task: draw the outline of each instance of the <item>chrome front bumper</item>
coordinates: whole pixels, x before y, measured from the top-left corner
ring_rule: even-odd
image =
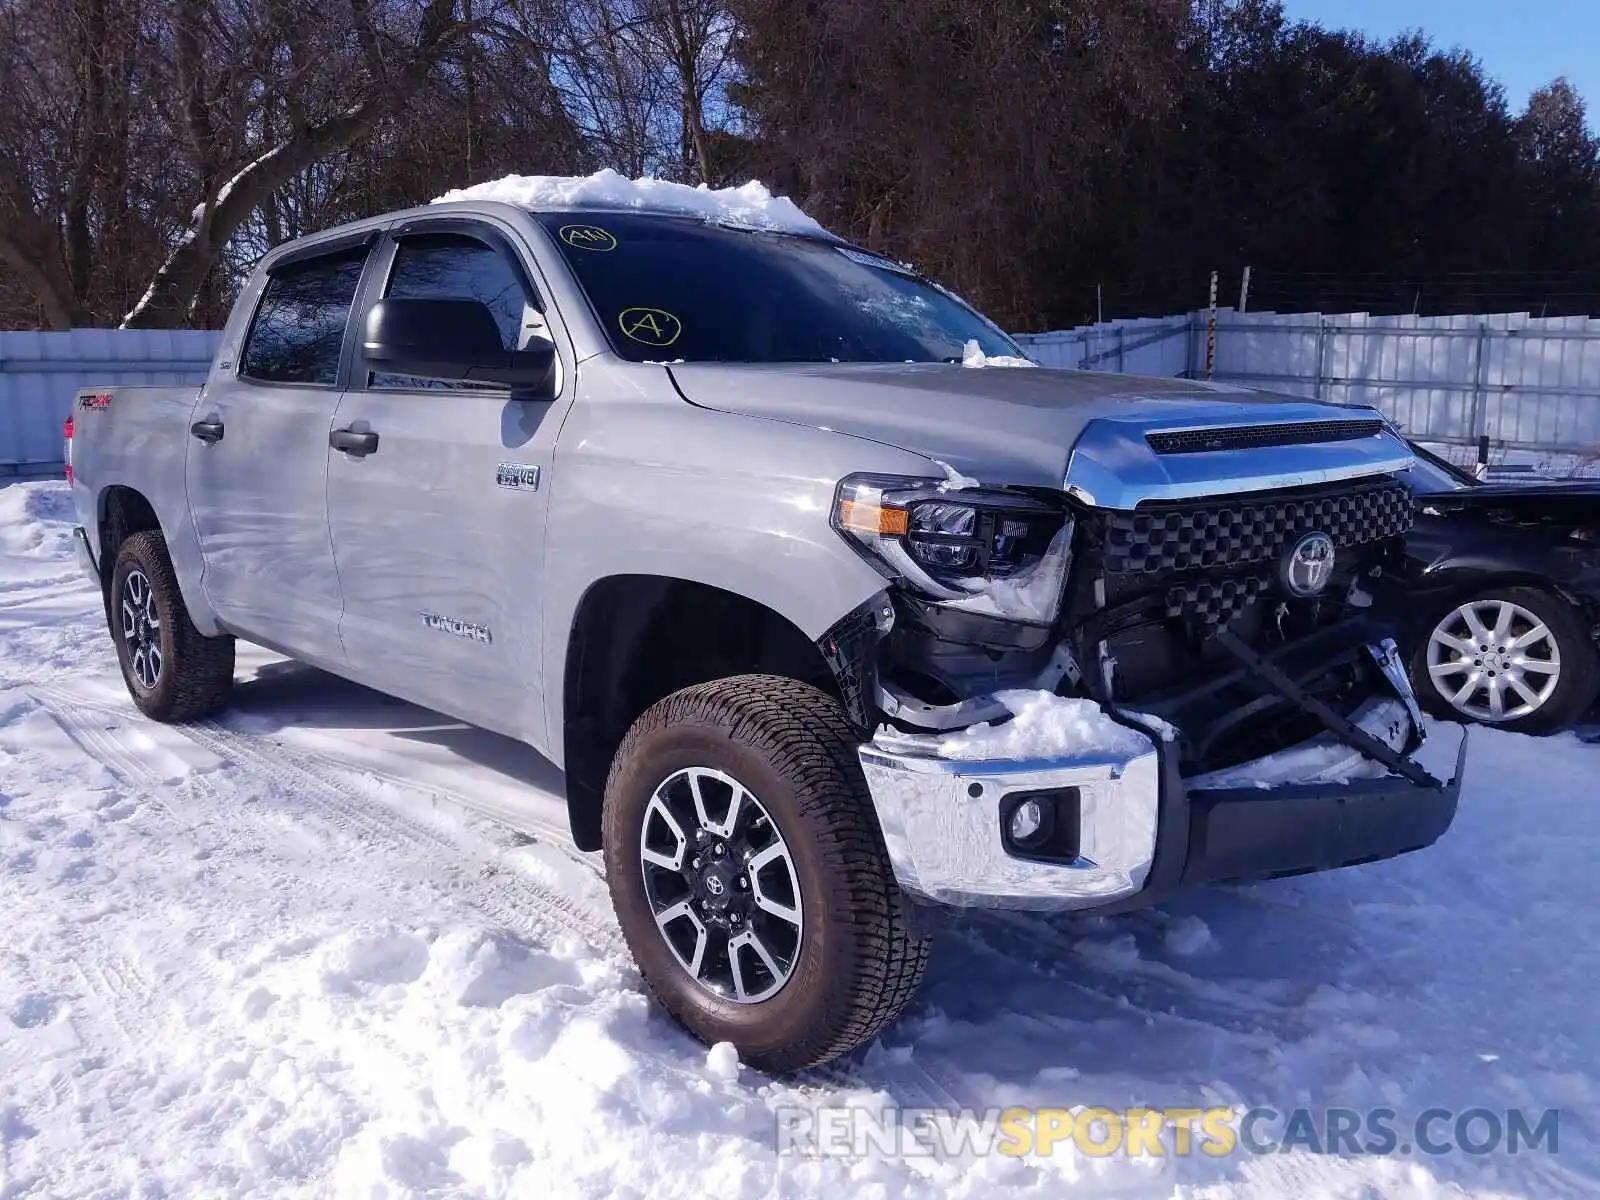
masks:
[[[1040,761],[950,760],[908,743],[916,740],[881,734],[858,751],[897,881],[906,892],[922,901],[949,906],[1063,911],[1134,907],[1200,882],[1306,872],[1390,857],[1432,844],[1454,817],[1466,747],[1464,730],[1453,779],[1432,789],[1376,769],[1352,771],[1323,752],[1346,748],[1321,737],[1217,778],[1186,782],[1179,777],[1173,735],[1154,722],[1141,736],[1147,750]],[[1078,823],[1078,854],[1074,860],[1041,861],[1014,853],[1002,833],[1007,798],[1015,794],[1074,789]],[[1418,742],[1422,729],[1405,675],[1390,668],[1380,646],[1373,652],[1399,695],[1376,698],[1363,707],[1356,723],[1397,750]],[[1311,768],[1296,780],[1278,771],[1287,761]]]
[[[1136,892],[1145,884],[1155,853],[1159,812],[1159,756],[1154,742],[1147,738],[1148,752],[1128,757],[1087,757],[1061,761],[960,761],[900,753],[869,742],[858,751],[898,881],[904,890],[925,900],[952,906],[1069,909],[1099,906]],[[1014,793],[1078,789],[1080,856],[1073,862],[1042,862],[1013,856],[1004,843],[1000,815],[1005,799]]]

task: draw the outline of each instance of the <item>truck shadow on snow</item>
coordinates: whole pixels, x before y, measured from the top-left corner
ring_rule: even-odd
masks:
[[[323,731],[333,740],[349,741],[369,734],[368,744],[393,737],[395,758],[404,757],[406,744],[432,746],[489,771],[528,784],[542,793],[564,794],[562,771],[528,745],[373,690],[293,660],[275,659],[257,665],[252,674],[240,673],[224,720],[241,733],[270,735],[296,731]]]

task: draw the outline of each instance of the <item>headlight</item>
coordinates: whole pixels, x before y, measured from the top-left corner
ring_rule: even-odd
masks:
[[[1051,625],[1058,615],[1071,553],[1073,522],[1063,510],[1023,496],[977,489],[942,491],[938,481],[863,475],[848,477],[839,484],[832,521],[835,528],[856,544],[882,573],[945,607],[1039,625]]]

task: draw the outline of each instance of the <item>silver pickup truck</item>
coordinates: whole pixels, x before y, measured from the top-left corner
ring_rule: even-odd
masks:
[[[1411,512],[1408,447],[1376,413],[1207,385],[1037,369],[997,327],[928,278],[817,230],[764,229],[662,207],[558,207],[469,198],[360,222],[276,248],[240,293],[204,387],[91,390],[77,397],[68,446],[83,565],[104,592],[110,632],[134,704],[157,721],[196,720],[228,703],[236,637],[530,744],[564,769],[572,841],[602,854],[616,915],[643,976],[664,1006],[699,1038],[734,1042],[747,1062],[779,1072],[822,1062],[871,1040],[918,987],[941,906],[1109,912],[1159,901],[1182,886],[1337,868],[1429,846],[1453,820],[1466,742],[1442,781],[1415,760],[1424,726],[1382,619]]]

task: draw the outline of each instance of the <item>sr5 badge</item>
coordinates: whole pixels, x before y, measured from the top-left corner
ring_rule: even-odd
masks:
[[[514,490],[537,490],[540,476],[540,466],[509,463],[497,464],[495,480],[497,486]]]

